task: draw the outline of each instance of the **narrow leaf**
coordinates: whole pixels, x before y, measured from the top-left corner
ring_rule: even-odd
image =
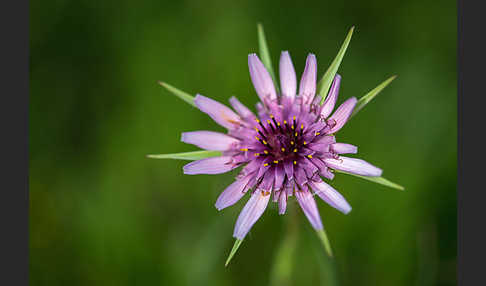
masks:
[[[238,249],[241,244],[243,240],[236,239],[236,240],[230,253],[225,263],[225,267],[227,266]]]
[[[176,96],[190,104],[195,107],[196,107],[195,103],[194,102],[194,97],[189,94],[174,87],[164,82],[160,81],[159,80],[158,84],[165,88],[170,92]]]
[[[258,33],[259,54],[261,58],[262,62],[270,74],[273,80],[276,89],[278,93],[279,90],[275,75],[271,61],[271,59],[264,32],[263,27],[261,23],[258,23],[257,27]]]
[[[326,233],[324,229],[317,231],[317,233],[329,257],[331,257],[333,256],[332,251],[329,240]]]
[[[383,177],[370,177],[358,175],[346,172],[345,171],[335,170],[336,172],[340,173],[347,174],[361,178],[372,182],[376,183],[392,188],[404,191],[406,189],[402,186],[392,182],[387,179]]]
[[[151,154],[147,155],[148,158],[159,159],[170,159],[189,160],[198,160],[210,157],[215,157],[220,156],[223,154],[219,151],[211,151],[201,150],[203,151],[185,152],[181,153],[165,154]]]
[[[389,78],[380,84],[372,90],[362,97],[360,98],[355,107],[350,117],[350,118],[356,114],[377,95],[390,83],[396,78],[396,75]]]
[[[352,36],[354,29],[354,25],[349,31],[338,53],[325,73],[320,81],[319,81],[317,89],[319,94],[321,95],[322,99],[320,104],[322,105],[324,102],[335,75],[340,65],[343,58]]]

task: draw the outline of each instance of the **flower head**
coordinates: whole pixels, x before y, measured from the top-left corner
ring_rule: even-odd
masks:
[[[335,73],[351,37],[352,28],[332,65],[328,70],[335,70],[329,76],[327,71],[323,78],[324,88],[317,88],[317,62],[314,54],[309,54],[298,87],[296,73],[289,53],[285,51],[281,53],[279,65],[280,90],[276,87],[269,71],[256,54],[249,54],[248,63],[251,80],[260,101],[256,105],[256,114],[244,105],[234,96],[228,100],[233,109],[210,98],[197,94],[195,98],[164,83],[160,83],[172,92],[208,115],[217,123],[228,130],[226,134],[210,131],[182,132],[181,141],[208,150],[206,155],[200,159],[201,151],[186,153],[162,155],[150,155],[154,158],[177,158],[196,160],[182,167],[185,174],[218,174],[242,167],[234,182],[221,193],[215,204],[217,209],[221,210],[234,204],[248,193],[250,197],[237,219],[233,235],[237,240],[229,258],[230,259],[243,239],[266,209],[270,200],[278,204],[279,214],[285,214],[288,199],[294,196],[311,225],[318,232],[329,254],[330,249],[316,203],[315,196],[347,215],[351,210],[351,206],[340,193],[323,180],[333,180],[335,170],[355,175],[394,188],[404,188],[381,177],[382,170],[363,160],[346,156],[342,154],[356,154],[358,148],[350,144],[337,142],[336,135],[354,113],[376,96],[394,77],[387,80],[359,100],[352,96],[335,109],[341,81],[341,75]]]
[[[186,143],[193,144],[203,149],[222,151],[222,156],[202,159],[186,164],[183,169],[185,174],[215,174],[224,173],[241,166],[243,167],[235,181],[225,189],[216,201],[216,209],[221,210],[236,203],[248,192],[251,196],[238,217],[234,231],[234,237],[242,240],[263,213],[270,199],[279,204],[279,214],[285,214],[288,197],[294,196],[313,227],[318,231],[323,228],[314,197],[316,195],[333,207],[346,214],[351,210],[351,206],[336,190],[321,179],[333,180],[333,170],[337,169],[364,176],[381,176],[382,170],[360,159],[346,157],[341,154],[357,154],[357,146],[337,142],[335,135],[345,124],[350,116],[357,102],[355,97],[349,98],[333,112],[339,91],[341,76],[336,75],[324,104],[320,106],[321,96],[316,94],[317,64],[315,56],[311,53],[307,58],[305,69],[301,78],[298,91],[295,71],[288,52],[282,52],[279,65],[281,94],[277,93],[270,74],[256,54],[249,54],[248,61],[251,79],[261,102],[256,104],[257,116],[252,112],[235,97],[230,98],[229,102],[235,111],[216,101],[198,94],[194,100],[196,107],[208,115],[216,122],[228,130],[227,134],[209,131],[183,132],[181,140]]]

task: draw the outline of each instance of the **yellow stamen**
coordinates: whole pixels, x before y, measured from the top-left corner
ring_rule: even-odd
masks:
[[[294,145],[294,141],[291,141],[290,144],[293,145]]]
[[[240,151],[248,151],[248,148],[241,148]]]
[[[260,155],[260,153],[255,153],[254,156],[256,156],[256,157]]]
[[[304,125],[302,123],[301,125],[301,129],[304,129]]]
[[[315,134],[316,136],[320,135],[320,132],[316,132]]]
[[[313,158],[312,155],[308,155],[307,157],[311,159]]]
[[[268,166],[270,164],[266,163],[264,164],[262,165],[264,166]]]
[[[264,140],[262,140],[263,144],[266,145],[267,145],[267,142]]]
[[[260,120],[255,118],[255,121],[258,123],[260,123]]]
[[[273,163],[278,164],[279,161],[275,160],[274,162],[273,160]]]
[[[304,140],[303,145],[306,145],[308,143],[305,141]]]
[[[285,148],[281,147],[283,148],[281,148],[282,152],[285,152]]]
[[[259,141],[260,141],[260,138],[257,136],[255,136],[255,139]]]
[[[256,127],[253,128],[258,132],[259,132],[259,129]]]
[[[293,130],[294,129],[294,125],[292,123],[291,129]]]
[[[277,126],[280,126],[281,125],[280,122],[277,122]]]
[[[264,150],[264,153],[266,154],[270,153],[266,150]]]
[[[270,119],[269,121],[268,119],[267,122],[270,126],[271,122]]]
[[[293,120],[296,120],[296,116],[293,116]]]
[[[299,150],[296,149],[294,149],[293,152],[295,153]]]
[[[275,117],[272,115],[270,115],[270,118],[273,119]]]
[[[299,136],[298,135],[298,132],[295,132],[295,137]]]
[[[284,124],[287,124],[287,121],[285,119],[284,122],[283,120]]]
[[[298,163],[295,161],[293,161],[293,164],[296,165]]]

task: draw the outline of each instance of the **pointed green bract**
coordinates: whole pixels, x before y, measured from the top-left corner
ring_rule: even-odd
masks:
[[[390,181],[387,179],[383,177],[371,177],[358,175],[343,171],[338,170],[334,170],[339,173],[348,174],[357,177],[376,183],[392,188],[404,191],[406,189],[402,186]]]
[[[278,93],[279,90],[275,75],[271,61],[271,59],[264,32],[263,27],[261,23],[258,23],[257,27],[258,33],[259,54],[262,62],[270,74],[273,80],[276,89]]]
[[[333,257],[332,251],[329,240],[326,233],[324,229],[320,230],[318,230],[317,233],[321,242],[323,245],[325,249],[325,250],[329,257]]]
[[[325,73],[322,78],[319,82],[317,87],[318,93],[322,98],[320,104],[322,105],[324,102],[330,87],[337,71],[340,65],[346,51],[352,36],[354,29],[354,25],[349,31],[338,53]]]
[[[165,88],[170,92],[178,97],[184,101],[195,107],[196,107],[195,103],[194,102],[194,97],[189,94],[174,87],[164,82],[160,81],[158,83]]]
[[[243,240],[236,239],[236,240],[230,253],[225,263],[225,267],[227,266],[238,249],[241,244]]]
[[[397,77],[396,75],[387,79],[365,95],[359,99],[350,117],[350,118],[356,114],[358,112],[375,97],[390,83]]]
[[[153,154],[147,155],[148,158],[159,159],[169,159],[190,160],[198,160],[211,157],[217,157],[222,155],[223,154],[219,151],[210,151],[202,150],[204,151],[185,152],[181,153],[165,154]]]

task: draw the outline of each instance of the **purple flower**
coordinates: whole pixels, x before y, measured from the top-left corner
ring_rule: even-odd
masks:
[[[163,82],[158,82],[175,95],[209,115],[217,123],[227,129],[227,134],[210,131],[184,132],[180,140],[208,151],[200,151],[171,154],[147,155],[151,158],[195,160],[183,167],[184,174],[218,174],[242,167],[234,182],[227,187],[218,198],[215,205],[217,209],[221,210],[236,203],[248,192],[250,197],[237,219],[233,235],[236,241],[226,262],[227,265],[246,235],[263,213],[271,199],[278,204],[279,214],[285,214],[288,198],[294,196],[308,220],[317,233],[329,255],[331,255],[331,248],[320,217],[314,195],[345,214],[351,212],[351,207],[341,194],[322,179],[333,180],[335,171],[350,174],[393,188],[403,190],[401,186],[381,177],[382,170],[360,159],[344,156],[342,154],[357,154],[357,147],[350,144],[337,142],[335,136],[345,123],[383,90],[396,76],[391,77],[359,99],[351,97],[335,109],[341,80],[341,76],[337,72],[355,27],[351,28],[341,48],[319,83],[317,84],[317,59],[312,53],[307,57],[306,65],[297,90],[297,77],[289,53],[285,51],[281,53],[279,68],[280,90],[274,84],[274,75],[262,28],[260,24],[258,28],[260,48],[263,63],[255,53],[248,56],[249,72],[256,92],[260,100],[256,105],[257,115],[232,96],[229,100],[232,109],[214,100],[199,94],[194,97]]]
[[[319,231],[323,228],[314,195],[345,214],[351,211],[351,207],[341,194],[321,179],[322,177],[330,180],[334,178],[333,170],[340,170],[363,176],[378,177],[382,175],[382,170],[360,159],[343,156],[357,153],[357,146],[336,141],[335,135],[347,122],[357,102],[355,97],[350,98],[334,110],[342,77],[336,74],[324,104],[320,106],[321,96],[316,94],[317,64],[315,56],[311,53],[307,58],[306,64],[297,92],[297,79],[289,52],[282,52],[279,65],[281,94],[277,93],[270,74],[256,54],[249,54],[248,62],[251,79],[261,102],[256,104],[257,116],[233,96],[229,101],[235,111],[216,101],[198,94],[194,100],[195,106],[208,115],[216,122],[228,130],[227,134],[209,131],[184,132],[181,138],[183,142],[195,145],[203,149],[221,151],[223,156],[207,158],[191,162],[183,167],[184,174],[218,174],[227,172],[238,167],[243,167],[233,183],[222,192],[215,204],[217,209],[221,210],[234,204],[249,192],[250,198],[238,217],[233,235],[237,239],[242,240],[266,209],[270,199],[279,205],[279,214],[285,214],[288,197],[294,196],[313,228]]]

